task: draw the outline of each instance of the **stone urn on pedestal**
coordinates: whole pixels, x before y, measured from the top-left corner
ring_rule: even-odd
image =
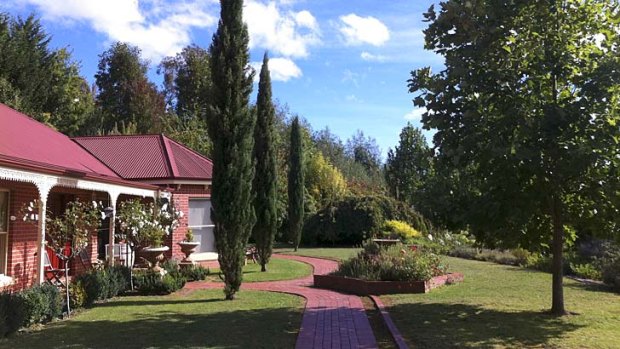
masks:
[[[191,259],[190,255],[196,251],[196,249],[201,243],[197,241],[193,241],[193,233],[191,229],[188,229],[184,240],[177,243],[180,247],[182,252],[185,256],[184,259],[180,262],[180,266],[183,267],[194,265],[196,263]]]
[[[147,247],[142,249],[141,253],[144,257],[149,263],[150,267],[153,271],[161,273],[162,269],[159,264],[164,258],[164,253],[169,250],[169,246],[162,246],[160,247]]]

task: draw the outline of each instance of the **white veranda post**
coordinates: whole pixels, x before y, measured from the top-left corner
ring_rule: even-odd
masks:
[[[38,219],[37,246],[37,255],[36,260],[37,269],[36,284],[42,284],[45,280],[45,258],[44,258],[46,242],[45,231],[46,233],[46,224],[47,202],[48,196],[52,186],[43,184],[36,184],[39,192]]]
[[[110,192],[110,207],[113,209],[110,213],[109,220],[108,255],[108,259],[107,261],[108,265],[113,266],[114,264],[114,255],[115,233],[116,206],[117,199],[120,194],[116,193]]]

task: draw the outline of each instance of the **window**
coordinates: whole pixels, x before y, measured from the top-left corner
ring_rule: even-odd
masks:
[[[5,190],[0,189],[0,275],[6,274],[7,270],[8,244],[8,233],[9,217],[8,219],[9,211],[9,192]]]
[[[215,250],[213,231],[213,225],[210,218],[211,210],[211,201],[206,199],[190,199],[189,203],[188,228],[192,229],[195,241],[200,242],[198,249],[198,252],[214,252]]]

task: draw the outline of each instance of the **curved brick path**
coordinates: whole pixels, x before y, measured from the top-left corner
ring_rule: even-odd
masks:
[[[377,344],[361,300],[358,296],[342,294],[334,291],[312,288],[314,278],[310,276],[301,279],[280,281],[246,283],[242,284],[242,289],[270,291],[288,293],[303,296],[307,300],[300,330],[296,344],[296,349],[317,348],[337,349],[342,348],[377,348]],[[313,266],[315,274],[327,274],[337,268],[337,262],[329,260],[308,257],[284,255],[274,255],[274,258],[288,259],[304,262]],[[191,290],[210,288],[221,288],[223,283],[207,282],[193,282],[186,285],[184,289]]]

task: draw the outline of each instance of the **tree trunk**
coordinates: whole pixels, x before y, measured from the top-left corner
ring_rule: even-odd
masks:
[[[552,251],[553,255],[552,266],[553,281],[552,282],[552,306],[551,313],[558,316],[567,315],[564,304],[563,283],[563,253],[564,231],[561,206],[558,198],[554,195],[553,202],[552,218],[553,226],[553,236]]]
[[[265,272],[267,271],[266,267],[266,263],[262,262],[261,263],[261,272]]]
[[[64,264],[65,280],[66,298],[67,314],[71,316],[70,299],[70,293],[69,286],[70,288],[68,273],[68,265],[69,261],[67,260],[63,260]]]

